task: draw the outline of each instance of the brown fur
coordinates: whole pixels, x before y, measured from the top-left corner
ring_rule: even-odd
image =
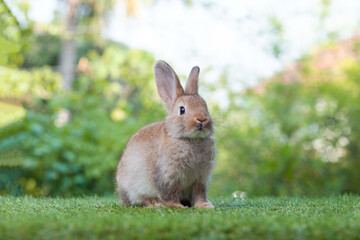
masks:
[[[193,67],[190,73],[189,78],[185,87],[185,92],[188,94],[197,94],[198,92],[198,81],[199,71],[200,71],[199,67],[195,66],[196,67]]]
[[[192,94],[187,94],[182,88],[175,73],[165,62],[159,61],[155,65],[155,75],[159,94],[168,108],[168,115],[165,121],[153,123],[140,129],[129,141],[117,168],[116,178],[117,192],[124,203],[158,207],[163,205],[173,207],[184,207],[181,202],[197,207],[212,208],[206,197],[207,185],[214,162],[215,150],[215,142],[212,137],[213,129],[212,120],[207,109],[206,102],[197,94],[198,68],[193,68],[187,84]],[[180,106],[185,106],[185,113],[181,116],[179,112]]]

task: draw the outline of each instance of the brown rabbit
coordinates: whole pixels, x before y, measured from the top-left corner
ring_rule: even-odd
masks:
[[[215,149],[215,142],[213,138],[213,123],[208,111],[206,102],[198,94],[198,87],[199,67],[193,67],[191,71],[184,90],[175,72],[166,62],[159,60],[154,64],[154,70],[157,89],[160,97],[164,102],[167,108],[168,115],[164,121],[153,123],[142,128],[131,137],[117,166],[116,178],[117,192],[125,205],[138,205],[152,207],[164,206],[175,207],[186,207],[183,205],[205,208],[211,208],[215,207],[206,199],[207,186],[214,163]]]

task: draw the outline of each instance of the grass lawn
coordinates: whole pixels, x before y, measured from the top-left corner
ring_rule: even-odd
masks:
[[[215,206],[213,210],[191,209],[174,209],[164,208],[150,209],[134,207],[123,207],[117,198],[90,197],[61,199],[56,198],[8,197],[0,196],[0,239],[126,239],[221,239],[360,239],[360,196],[348,196],[325,198],[275,198],[269,197],[240,199],[219,197],[211,200]]]

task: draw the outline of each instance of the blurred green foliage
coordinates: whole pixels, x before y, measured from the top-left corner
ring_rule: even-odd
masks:
[[[21,29],[17,20],[4,2],[3,0],[0,0],[0,65],[4,65],[9,63],[9,59],[14,57],[20,51],[21,45],[19,44],[19,40],[21,33]]]
[[[58,36],[46,33],[39,34],[33,35],[29,38],[28,43],[31,47],[23,51],[23,56],[24,60],[21,66],[27,68],[36,67],[42,67],[47,65],[50,66],[57,66],[58,62],[60,47],[60,43],[61,39]],[[45,50],[46,54],[43,54]]]
[[[10,101],[11,105],[0,102],[0,113],[5,115],[0,122],[8,125],[0,127],[0,193],[63,196],[90,194],[113,194],[116,165],[129,138],[142,126],[163,119],[166,115],[165,108],[157,96],[152,69],[154,60],[152,54],[139,50],[133,50],[107,40],[82,37],[77,39],[77,75],[71,91],[61,90],[61,76],[56,72],[61,45],[60,36],[47,33],[24,32],[2,0],[0,10],[0,28],[2,32],[0,48],[0,101]],[[282,73],[252,89],[248,89],[245,93],[235,92],[224,74],[215,85],[205,85],[203,80],[201,87],[207,86],[208,93],[220,89],[225,90],[229,97],[229,108],[220,108],[216,99],[209,106],[210,111],[214,114],[218,156],[210,191],[212,195],[228,194],[237,191],[255,195],[327,195],[343,193],[360,193],[360,176],[357,172],[360,167],[360,126],[360,62],[356,58],[339,62],[332,69],[320,70],[312,57],[305,57],[299,62],[298,79],[287,81],[286,73]],[[281,40],[282,25],[273,18],[273,29]],[[359,54],[359,42],[355,42],[353,52]],[[9,109],[15,109],[13,115],[9,117]],[[21,119],[9,124],[9,119]],[[7,43],[13,46],[4,48]],[[282,52],[276,51],[275,56]]]
[[[217,132],[218,146],[218,168],[214,180],[214,194],[228,193],[236,189],[256,195],[325,195],[349,193],[360,193],[360,176],[357,171],[360,167],[360,147],[359,143],[360,133],[359,123],[360,119],[360,62],[356,60],[343,62],[332,70],[319,70],[314,67],[313,58],[309,57],[301,61],[300,79],[289,83],[284,82],[284,75],[280,74],[270,81],[262,84],[264,89],[260,92],[256,88],[248,90],[242,98],[241,104],[237,104],[239,96],[231,93],[231,107],[223,113],[226,127],[219,128]]]
[[[27,106],[27,112],[24,119],[3,128],[0,135],[0,152],[17,151],[21,154],[22,158],[19,165],[23,172],[22,176],[17,181],[25,192],[36,195],[60,195],[65,196],[87,194],[113,194],[114,173],[117,162],[126,143],[131,135],[139,128],[144,125],[164,117],[165,112],[159,101],[154,103],[153,99],[156,95],[155,86],[151,82],[153,60],[151,55],[141,51],[123,49],[110,46],[100,56],[95,52],[89,52],[92,74],[80,75],[73,92],[63,92],[55,89],[51,98],[45,99],[33,94],[34,101]],[[43,80],[42,87],[52,85]]]
[[[2,79],[0,91],[0,95],[2,96],[23,97],[27,95],[32,95],[46,99],[46,98],[50,98],[52,93],[60,89],[60,74],[53,72],[50,68],[46,67],[38,68],[34,68],[30,71],[25,70],[21,70],[14,68],[9,68],[0,66],[0,78]]]
[[[360,85],[359,80],[360,64],[357,60],[344,62],[333,72],[319,71],[313,67],[313,59],[309,57],[302,60],[302,80],[284,83],[282,73],[263,85],[264,90],[260,92],[255,89],[249,89],[246,93],[241,95],[228,89],[230,98],[230,105],[228,109],[220,109],[215,105],[209,107],[219,112],[220,118],[216,132],[218,156],[214,176],[210,190],[212,194],[229,194],[237,190],[246,192],[253,195],[327,195],[352,192],[359,193],[359,145],[357,141],[360,135],[359,120]],[[96,51],[89,51],[88,56],[91,74],[86,73],[80,74],[74,85],[74,91],[65,93],[55,88],[50,98],[46,99],[34,94],[36,100],[27,106],[27,113],[25,118],[2,129],[1,134],[0,152],[15,151],[21,154],[19,165],[22,171],[17,180],[24,192],[39,195],[112,194],[113,188],[114,170],[126,142],[137,129],[151,122],[163,119],[165,115],[165,110],[156,94],[152,73],[153,58],[151,54],[136,50],[130,50],[111,44],[100,54]],[[46,88],[46,80],[42,85]]]

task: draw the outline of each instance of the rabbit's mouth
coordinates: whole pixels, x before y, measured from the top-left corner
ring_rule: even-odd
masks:
[[[199,121],[193,122],[191,123],[191,127],[189,132],[190,138],[205,138],[210,136],[212,132],[212,126],[211,121],[207,120],[205,121]]]
[[[210,129],[209,129],[203,125],[197,125],[195,129],[191,133],[188,137],[193,138],[204,138],[208,137],[211,133]]]

